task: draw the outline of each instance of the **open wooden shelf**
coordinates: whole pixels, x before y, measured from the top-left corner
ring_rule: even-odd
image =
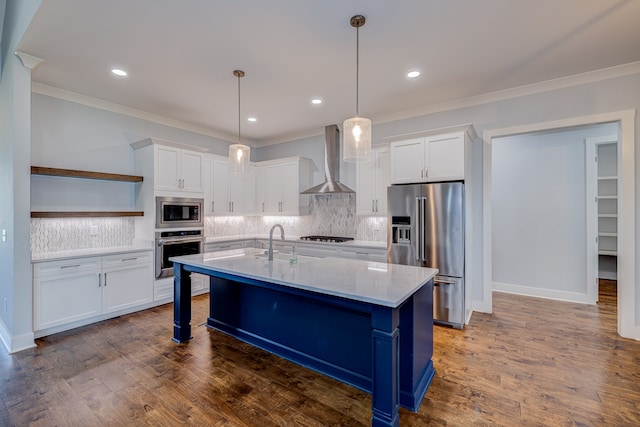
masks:
[[[66,169],[52,168],[47,167],[31,166],[31,175],[43,175],[65,177],[69,177],[89,179],[104,180],[130,182],[143,182],[143,176],[118,174],[99,172]]]
[[[136,217],[143,216],[143,211],[31,211],[31,218],[64,218],[87,217]]]

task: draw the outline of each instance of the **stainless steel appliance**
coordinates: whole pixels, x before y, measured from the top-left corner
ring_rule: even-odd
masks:
[[[195,198],[165,197],[156,197],[156,228],[175,228],[200,227],[204,227],[203,210],[203,206],[204,200]]]
[[[434,319],[436,323],[447,324],[461,329],[464,323],[464,186],[462,182],[398,185],[388,186],[388,216],[387,229],[388,243],[387,254],[388,262],[408,265],[421,266],[439,269],[439,273],[434,279]]]
[[[203,253],[204,247],[204,236],[202,230],[198,229],[187,230],[167,231],[156,232],[156,269],[155,267],[156,278],[169,277],[173,276],[173,262],[169,261],[169,258],[176,256],[196,254]]]
[[[311,235],[309,236],[301,236],[300,238],[301,240],[314,241],[323,242],[342,243],[348,241],[354,240],[354,238],[350,237],[322,236],[324,235]]]

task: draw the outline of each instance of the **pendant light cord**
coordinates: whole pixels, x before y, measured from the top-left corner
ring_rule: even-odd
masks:
[[[359,27],[357,27],[356,30],[356,117],[360,116],[359,115],[359,109],[358,111],[359,103]]]
[[[238,73],[238,144],[241,144],[241,107],[240,102],[241,104],[240,87],[240,79],[241,77]]]

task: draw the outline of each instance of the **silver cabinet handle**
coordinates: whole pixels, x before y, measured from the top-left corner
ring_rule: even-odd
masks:
[[[98,286],[100,289],[101,285],[101,275],[103,274],[99,273],[97,274],[98,278]]]
[[[138,257],[133,257],[131,258],[125,258],[120,261],[122,262],[133,261],[138,259]]]
[[[105,288],[107,285],[107,274],[105,271],[104,276],[104,280],[103,284]]]
[[[78,267],[82,266],[80,264],[76,264],[74,265],[64,265],[60,267],[62,269]]]
[[[420,261],[420,252],[421,244],[420,240],[421,236],[420,232],[421,214],[421,208],[420,197],[416,197],[415,202],[415,224],[416,228],[415,243],[415,257],[416,261]]]
[[[372,199],[372,212],[375,212],[375,201],[376,200]]]
[[[378,209],[378,199],[376,199],[375,202],[375,212],[376,212],[380,211]]]
[[[211,211],[214,212],[214,201],[212,201],[211,204]]]
[[[455,281],[449,280],[438,279],[434,279],[434,285],[438,285],[442,284],[447,285],[455,285]]]
[[[265,212],[265,202],[262,202],[262,212]]]

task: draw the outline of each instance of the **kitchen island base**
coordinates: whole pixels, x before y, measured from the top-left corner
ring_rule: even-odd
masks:
[[[174,341],[185,342],[190,339],[190,272],[210,275],[210,310],[207,326],[368,392],[372,394],[372,426],[399,426],[399,405],[416,412],[435,373],[432,362],[432,279],[399,306],[395,308],[318,293],[192,265],[182,264],[175,261]]]

